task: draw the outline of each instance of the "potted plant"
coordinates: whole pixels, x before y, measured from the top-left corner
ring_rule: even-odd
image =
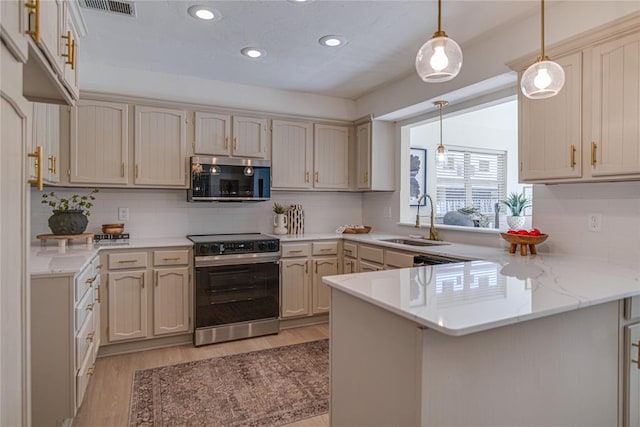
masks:
[[[53,208],[53,213],[48,220],[48,225],[54,235],[73,235],[82,234],[86,229],[88,222],[88,218],[95,199],[94,194],[98,192],[98,189],[93,189],[89,193],[84,195],[74,194],[69,198],[58,197],[55,192],[43,193],[41,203],[49,206]]]
[[[283,234],[287,234],[287,219],[285,215],[285,208],[281,205],[277,203],[274,203],[273,210],[275,214],[273,220],[274,230],[274,234],[278,235]]]
[[[513,192],[515,193],[510,193],[507,199],[501,200],[501,203],[508,207],[510,209],[511,215],[506,217],[510,229],[515,230],[520,229],[524,226],[525,218],[523,215],[523,210],[527,207],[531,206],[531,201],[523,194]]]

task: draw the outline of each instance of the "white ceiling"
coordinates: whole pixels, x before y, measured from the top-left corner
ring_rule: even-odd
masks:
[[[420,46],[431,37],[436,28],[437,2],[433,0],[413,1],[339,1],[317,0],[305,3],[297,3],[285,0],[257,1],[230,0],[224,1],[180,1],[136,0],[137,17],[131,17],[92,10],[81,9],[89,32],[83,40],[83,61],[114,66],[193,76],[208,79],[355,99],[387,82],[397,80],[414,72],[415,55]],[[484,33],[515,19],[538,12],[539,0],[444,0],[443,5],[443,29],[461,45]],[[203,4],[221,11],[223,18],[215,22],[196,20],[187,14],[186,9],[193,4]],[[336,48],[322,47],[317,40],[327,34],[341,35],[349,41],[346,45]],[[241,55],[239,50],[246,46],[258,47],[267,51],[266,57],[251,60]]]

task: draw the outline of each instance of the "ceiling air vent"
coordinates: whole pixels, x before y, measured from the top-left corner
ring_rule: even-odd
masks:
[[[131,1],[105,0],[80,0],[80,6],[85,8],[90,9],[108,12],[130,16],[135,17],[135,4]]]

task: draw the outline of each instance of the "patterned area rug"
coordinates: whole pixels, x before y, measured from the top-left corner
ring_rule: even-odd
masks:
[[[329,344],[327,339],[299,344],[137,371],[134,376],[129,426],[277,426],[328,412],[329,354]]]

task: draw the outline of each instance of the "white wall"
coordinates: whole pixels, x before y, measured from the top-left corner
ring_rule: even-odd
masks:
[[[305,232],[333,232],[339,225],[347,223],[358,224],[362,223],[361,212],[361,193],[324,192],[320,193],[288,192],[272,192],[272,201],[252,203],[186,203],[186,190],[108,189],[102,189],[96,195],[95,205],[92,209],[87,232],[101,233],[101,225],[107,223],[121,223],[117,219],[118,207],[128,207],[130,212],[130,220],[125,222],[125,232],[129,232],[132,237],[144,238],[185,236],[189,234],[260,232],[270,234],[273,230],[273,203],[277,202],[286,206],[293,204],[302,204],[305,217]],[[32,240],[39,234],[51,233],[46,222],[51,213],[51,208],[40,203],[42,193],[32,189],[31,196],[31,224]],[[45,191],[53,191],[63,197],[67,197],[72,194],[84,194],[86,189],[46,188]]]
[[[355,101],[346,99],[299,92],[280,90],[204,79],[188,76],[124,68],[81,62],[80,85],[83,91],[90,91],[120,94],[191,103],[197,103],[215,106],[296,115],[346,120],[356,120]]]

